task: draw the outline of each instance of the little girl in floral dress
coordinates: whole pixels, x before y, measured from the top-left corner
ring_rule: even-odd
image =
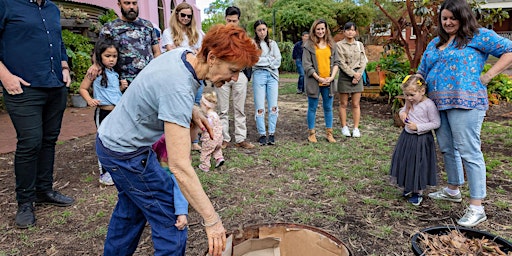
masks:
[[[211,139],[207,131],[204,131],[201,137],[202,146],[201,151],[200,159],[201,163],[199,167],[202,171],[209,172],[211,165],[210,161],[212,155],[216,161],[215,168],[217,168],[223,165],[225,161],[222,152],[222,144],[223,140],[222,129],[222,124],[220,120],[219,115],[215,112],[217,101],[217,97],[215,92],[211,92],[209,93],[204,93],[201,99],[200,104],[201,109],[206,115],[208,119],[209,123],[213,130],[213,139]]]

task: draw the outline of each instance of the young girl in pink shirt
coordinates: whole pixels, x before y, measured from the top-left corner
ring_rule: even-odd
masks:
[[[401,119],[406,125],[399,137],[393,153],[390,171],[393,182],[403,189],[403,197],[409,197],[408,201],[415,206],[419,206],[423,199],[422,192],[427,186],[432,186],[436,185],[437,158],[434,138],[432,130],[439,128],[440,124],[440,115],[434,102],[425,96],[426,90],[426,84],[422,77],[418,75],[409,75],[403,81],[401,87],[405,97],[405,106],[401,109],[399,114]]]

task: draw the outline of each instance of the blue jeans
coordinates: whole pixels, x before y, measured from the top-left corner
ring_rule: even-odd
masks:
[[[304,71],[302,63],[302,60],[298,59],[296,59],[295,62],[298,74],[299,74],[298,81],[298,86],[297,91],[299,92],[303,92],[305,91],[304,84]]]
[[[97,136],[96,143],[96,150],[99,160],[104,168],[110,173],[118,191],[118,201],[111,217],[104,247],[104,255],[132,255],[136,249],[141,235],[147,221],[151,225],[152,238],[155,251],[154,255],[185,255],[187,232],[180,231],[174,225],[176,221],[173,190],[174,184],[170,175],[160,166],[155,152],[149,147],[140,149],[130,153],[123,153],[112,151],[102,145],[101,141]]]
[[[3,88],[3,94],[5,105],[13,124],[17,134],[17,144],[14,162],[14,169],[16,181],[16,198],[18,203],[35,202],[36,192],[44,192],[53,190],[53,175],[54,167],[55,147],[60,131],[64,112],[66,107],[68,91],[65,86],[54,88],[45,88],[23,87],[23,94],[11,95]]]
[[[330,86],[322,86],[318,89],[320,90],[319,96],[320,94],[322,97],[324,114],[325,124],[326,128],[332,128],[333,124],[333,104],[334,96],[330,96]],[[318,105],[319,101],[319,97],[317,98],[308,97],[308,106],[307,119],[308,129],[310,130],[315,128],[316,116],[316,112]]]
[[[272,76],[270,72],[266,70],[260,70],[258,69],[253,72],[253,88],[255,111],[255,118],[256,122],[257,130],[260,136],[266,135],[265,116],[265,99],[267,102],[267,107],[269,112],[268,117],[268,134],[274,134],[275,132],[278,116],[278,108],[277,104],[278,98],[278,80]]]
[[[448,184],[459,186],[464,184],[464,170],[465,168],[468,181],[470,196],[473,199],[482,199],[486,197],[486,168],[481,146],[480,136],[482,124],[485,116],[485,111],[475,109],[471,110],[461,109],[451,109],[449,110],[440,111],[441,125],[436,131],[437,140],[444,159],[445,170],[447,174]]]

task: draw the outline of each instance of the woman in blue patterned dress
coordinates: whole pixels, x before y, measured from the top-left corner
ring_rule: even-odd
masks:
[[[441,125],[436,134],[440,150],[443,154],[445,170],[447,174],[448,186],[436,192],[428,194],[430,198],[455,202],[461,202],[462,198],[459,188],[464,182],[464,169],[468,180],[470,196],[470,205],[461,219],[457,223],[463,226],[472,227],[488,219],[481,202],[486,196],[486,168],[481,148],[480,133],[485,114],[488,107],[488,99],[486,85],[492,78],[506,69],[512,62],[512,42],[498,35],[493,31],[480,27],[470,7],[465,0],[447,0],[441,5],[438,21],[438,37],[434,38],[428,45],[417,72],[424,77],[428,86],[428,97],[434,101],[440,113]],[[482,75],[482,71],[489,54],[495,56],[499,59],[488,72]]]

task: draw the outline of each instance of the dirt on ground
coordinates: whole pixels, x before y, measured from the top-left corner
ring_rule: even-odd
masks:
[[[55,173],[55,189],[75,198],[77,202],[70,208],[61,208],[50,206],[36,206],[37,226],[23,231],[14,227],[14,218],[17,207],[14,190],[13,153],[0,155],[0,249],[0,255],[102,255],[104,241],[109,219],[117,198],[116,188],[100,186],[97,181],[98,166],[94,148],[94,134],[57,144],[56,150]],[[395,221],[386,211],[377,207],[368,212],[368,206],[362,204],[358,194],[354,194],[354,198],[348,198],[350,204],[344,208],[345,214],[341,219],[317,221],[306,224],[320,228],[340,239],[357,255],[412,255],[410,248],[410,237],[420,229],[449,222],[459,217],[465,206],[462,204],[442,210],[431,210],[432,200],[426,200],[414,213],[418,218],[414,220]],[[305,112],[307,101],[304,95],[289,94],[280,96],[279,140],[306,144],[307,127],[305,120]],[[334,207],[319,201],[322,206],[319,210],[317,204],[299,209],[293,208],[271,215],[262,204],[255,203],[250,208],[244,207],[244,216],[234,220],[225,220],[225,229],[232,230],[241,229],[243,225],[277,222],[291,222],[294,210],[309,213],[320,211],[332,211]],[[229,187],[254,189],[253,180],[259,178],[287,177],[277,168],[262,165],[258,170],[247,170],[236,168],[222,168],[221,172],[232,172],[236,178],[230,181]],[[504,210],[490,204],[486,209],[489,220],[477,227],[481,229],[496,232],[512,238],[512,210],[510,205]],[[187,255],[204,255],[207,243],[205,233],[199,222],[200,218],[192,208],[189,216],[190,225]],[[361,107],[363,116],[370,116],[382,119],[391,119],[390,107],[384,99],[362,100]],[[486,119],[494,121],[511,120],[512,104],[504,103],[491,108]],[[273,196],[298,196],[316,201],[323,188],[304,184],[308,188],[297,195],[297,191],[280,191]],[[210,196],[216,209],[220,211],[232,205],[240,204],[246,198],[235,198],[216,194]],[[488,187],[501,187],[508,196],[509,204],[512,185],[509,178],[493,174],[488,177]],[[153,251],[149,225],[142,235],[136,255],[152,255]],[[256,143],[257,137],[253,114],[252,96],[248,96],[247,108],[249,139]],[[490,145],[483,143],[483,151],[488,153],[497,152],[512,156],[512,148],[501,145]],[[378,235],[375,226],[387,225],[392,228],[391,236],[383,238]],[[246,151],[235,148],[227,148],[226,153],[257,154],[258,150]],[[393,210],[400,212],[406,207],[404,202],[396,200],[391,203]],[[374,193],[383,189],[378,187],[368,187],[360,193]],[[358,181],[347,179],[347,186],[355,185]],[[446,180],[440,179],[442,186]],[[339,120],[335,125],[339,126]]]

